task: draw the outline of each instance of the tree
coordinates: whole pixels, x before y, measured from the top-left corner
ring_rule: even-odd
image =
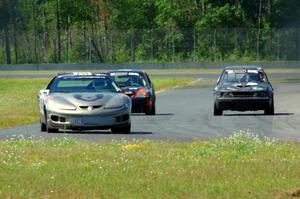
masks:
[[[11,64],[11,55],[10,51],[11,51],[10,45],[9,32],[9,22],[10,18],[9,11],[9,5],[7,0],[2,0],[1,4],[0,5],[0,17],[1,21],[0,22],[2,28],[3,26],[4,34],[5,46],[6,60],[6,64]]]
[[[249,60],[260,59],[300,59],[300,34],[298,29],[300,22],[300,0],[171,0],[77,0],[0,0],[0,34],[2,38],[0,42],[0,63],[23,63],[54,62],[58,63],[71,62],[109,62],[146,61],[207,60],[245,59]]]

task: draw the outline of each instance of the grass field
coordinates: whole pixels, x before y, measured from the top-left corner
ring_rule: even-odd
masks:
[[[211,73],[215,73],[220,74],[222,71],[222,69],[211,69],[208,68],[204,69],[146,69],[145,71],[151,75],[166,74],[192,74]],[[63,72],[63,71],[50,70],[38,70],[34,71],[18,70],[15,71],[13,70],[9,71],[0,71],[1,74],[51,74],[55,74]],[[300,73],[300,68],[285,68],[287,69],[281,68],[270,68],[272,69],[268,69],[264,70],[269,74],[270,73]],[[82,71],[100,72],[104,72],[108,70],[79,70]],[[74,72],[72,71],[64,71],[65,72]]]
[[[38,91],[46,86],[51,79],[43,78],[0,78],[0,128],[4,128],[11,127],[24,124],[29,124],[38,121],[37,96]],[[197,80],[194,78],[151,78],[154,84],[157,91],[174,87],[179,86],[179,87],[188,85],[192,81]]]
[[[259,139],[254,135],[248,132],[240,132],[226,139],[203,141],[197,141],[189,143],[141,140],[137,141],[115,141],[98,143],[70,139],[50,140],[13,139],[0,142],[0,198],[148,198],[265,198],[292,198],[300,196],[300,144],[284,144],[266,139]]]

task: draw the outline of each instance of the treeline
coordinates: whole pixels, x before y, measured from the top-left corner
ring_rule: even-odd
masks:
[[[256,60],[300,60],[300,0],[294,0],[0,0],[0,64],[37,63],[99,63],[163,61],[169,62],[174,61],[200,61],[243,60],[247,61]]]

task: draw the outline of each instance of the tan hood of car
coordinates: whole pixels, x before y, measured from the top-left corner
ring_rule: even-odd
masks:
[[[117,93],[55,93],[50,95],[53,99],[53,100],[59,103],[65,104],[71,104],[77,107],[82,106],[105,106],[108,102],[112,100],[116,103],[118,103],[123,104],[124,102],[123,96]]]

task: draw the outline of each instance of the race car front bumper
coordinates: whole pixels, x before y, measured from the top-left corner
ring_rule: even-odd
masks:
[[[222,110],[241,111],[249,111],[264,110],[269,107],[272,102],[271,98],[267,97],[259,97],[243,98],[235,97],[231,97],[229,98],[216,98],[215,103],[217,108]]]
[[[54,112],[48,111],[47,116],[47,125],[52,128],[63,129],[70,129],[74,130],[78,129],[83,130],[94,130],[109,129],[115,127],[120,127],[125,126],[130,124],[130,114],[127,108],[119,110],[111,110],[110,112],[106,111],[105,113],[85,114],[72,114],[69,112]]]

